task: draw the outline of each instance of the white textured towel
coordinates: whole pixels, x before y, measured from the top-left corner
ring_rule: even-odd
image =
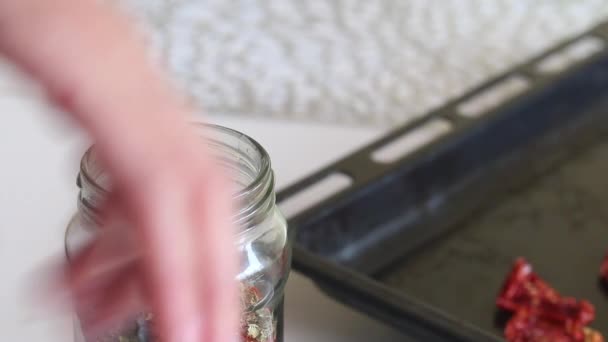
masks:
[[[407,121],[426,112],[484,80],[532,56],[562,39],[580,32],[608,16],[608,5],[605,0],[308,0],[126,0],[130,9],[140,17],[178,80],[208,112],[267,116],[279,118],[318,120],[344,123],[386,126]]]

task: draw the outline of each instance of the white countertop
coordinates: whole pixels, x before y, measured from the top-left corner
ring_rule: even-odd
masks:
[[[63,233],[68,219],[74,210],[77,190],[75,183],[79,157],[87,146],[87,139],[58,115],[47,115],[51,110],[35,97],[21,95],[23,91],[15,91],[13,82],[5,82],[0,76],[0,93],[9,95],[0,95],[0,217],[0,269],[2,273],[0,284],[0,336],[2,341],[51,342],[72,341],[70,315],[47,310],[31,299],[28,290],[37,282],[33,275],[53,256],[61,256],[63,246]],[[267,148],[272,158],[278,179],[278,186],[282,187],[377,136],[381,131],[374,129],[358,129],[257,119],[253,120],[231,117],[213,117],[210,121],[231,127],[253,136]],[[286,311],[286,341],[331,341],[340,342],[405,340],[391,329],[333,301],[320,292],[309,280],[294,272],[287,288]]]

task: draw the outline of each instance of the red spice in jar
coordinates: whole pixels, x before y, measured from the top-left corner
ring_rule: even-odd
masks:
[[[272,310],[268,307],[256,308],[263,299],[259,290],[253,286],[243,286],[241,300],[242,313],[241,320],[241,331],[240,335],[243,342],[276,342],[276,324],[274,315]]]
[[[254,286],[250,286],[242,285],[240,299],[241,303],[241,320],[239,336],[242,342],[276,342],[276,326],[277,322],[272,309],[263,305],[263,296],[259,290]],[[117,337],[119,342],[159,342],[161,341],[155,333],[154,320],[152,314],[143,314],[137,320],[137,329]]]

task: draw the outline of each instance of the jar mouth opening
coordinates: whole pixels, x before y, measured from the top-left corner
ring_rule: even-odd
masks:
[[[217,125],[195,122],[190,125],[199,133],[204,142],[223,169],[230,173],[229,177],[235,188],[232,192],[232,199],[241,203],[237,215],[237,222],[244,216],[249,216],[253,210],[259,206],[259,202],[263,202],[274,189],[274,181],[272,173],[270,157],[264,148],[255,140],[247,135],[232,129]],[[85,153],[80,164],[79,185],[82,189],[86,188],[100,196],[104,196],[111,190],[111,180],[99,163],[94,144]]]
[[[256,140],[245,134],[229,128],[217,125],[200,123],[192,123],[197,131],[201,132],[201,137],[206,140],[208,146],[211,147],[211,153],[216,155],[217,159],[224,165],[220,165],[227,169],[235,167],[239,167],[239,175],[235,175],[231,175],[231,179],[238,184],[236,189],[232,194],[233,199],[239,200],[259,191],[260,187],[264,186],[269,177],[272,172],[270,158],[267,152]],[[245,179],[239,179],[240,174]],[[233,165],[225,165],[226,162]]]

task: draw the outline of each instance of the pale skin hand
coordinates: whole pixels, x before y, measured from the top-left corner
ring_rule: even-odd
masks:
[[[143,305],[152,305],[165,342],[224,342],[234,340],[237,334],[238,306],[234,277],[237,265],[230,222],[230,202],[222,177],[213,167],[197,139],[185,123],[190,111],[146,57],[143,47],[126,20],[115,11],[95,0],[0,0],[0,50],[41,83],[55,102],[69,112],[95,140],[101,156],[115,183],[113,193],[106,212],[106,228],[94,244],[79,256],[69,271],[70,285],[77,303],[84,307],[96,304],[91,330],[103,328]],[[130,240],[124,230],[114,229],[112,223],[123,219],[132,227]],[[106,267],[110,261],[114,267]]]

